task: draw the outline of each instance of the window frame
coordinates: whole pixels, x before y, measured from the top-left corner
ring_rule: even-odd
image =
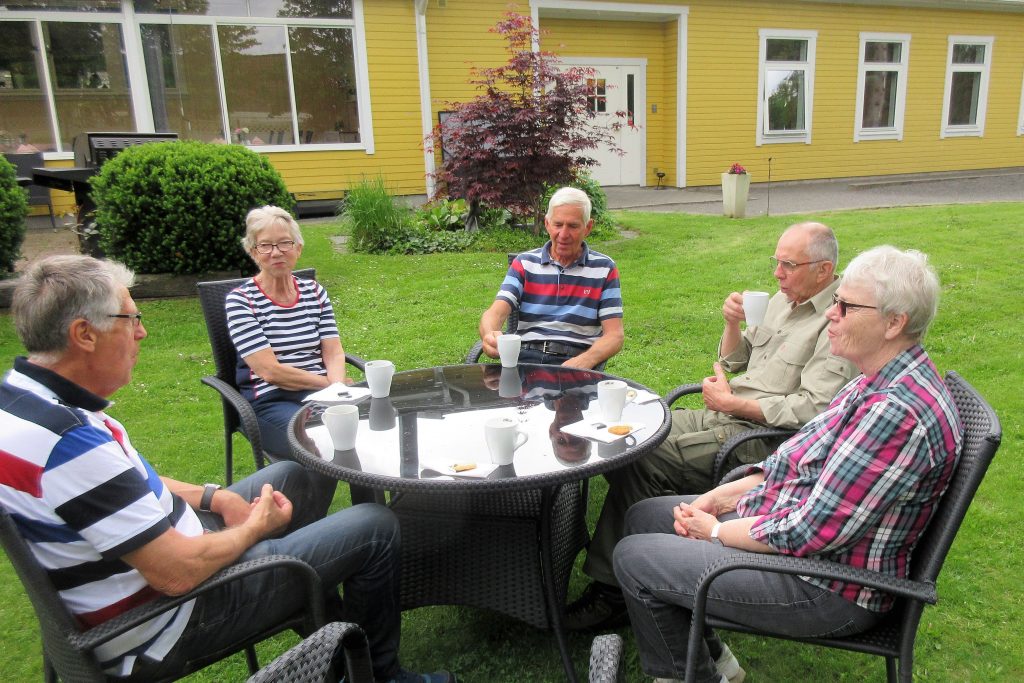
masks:
[[[367,154],[374,154],[375,148],[370,101],[370,86],[363,10],[364,0],[352,0],[352,19],[247,17],[135,13],[134,0],[121,0],[121,12],[29,11],[0,11],[0,20],[29,22],[35,35],[42,36],[42,22],[109,23],[119,25],[124,46],[123,58],[128,75],[129,91],[136,132],[145,133],[155,132],[154,122],[147,81],[141,28],[142,24],[193,25],[209,25],[215,36],[220,25],[284,26],[286,30],[291,27],[349,28],[353,33],[352,38],[360,141],[348,143],[289,144],[252,146],[253,150],[267,152],[342,150],[363,150]],[[43,153],[46,160],[73,160],[73,150],[63,148],[55,113],[55,93],[47,68],[39,75],[50,116],[49,126],[59,151]],[[223,122],[227,121],[224,80],[218,49],[215,69]],[[293,90],[290,70],[287,86]],[[290,92],[290,97],[294,105],[294,92]],[[225,122],[225,132],[230,132]]]
[[[854,131],[854,142],[870,140],[892,140],[903,141],[909,57],[911,34],[862,32],[860,36]],[[885,71],[895,73],[897,77],[894,122],[893,127],[868,128],[863,126],[864,98],[866,87],[866,77],[868,72]],[[901,44],[900,61],[887,63],[867,62],[865,56],[867,44],[875,42],[896,43]]]
[[[814,30],[771,29],[759,29],[758,103],[757,108],[756,145],[794,143],[812,144],[814,80],[816,57],[816,43],[818,32]],[[768,67],[781,67],[804,71],[805,84],[804,131],[772,132],[768,130],[768,113],[766,85]],[[807,56],[805,62],[768,61],[766,57],[768,39],[801,40],[807,41]]]
[[[945,81],[943,97],[940,138],[955,137],[983,137],[987,110],[988,91],[993,54],[994,36],[979,36],[949,35],[948,40]],[[976,123],[971,125],[952,125],[948,123],[950,110],[950,98],[952,90],[952,81],[955,73],[979,73],[981,78],[979,88]],[[985,59],[982,65],[954,64],[952,59],[956,45],[985,45]]]
[[[1019,136],[1024,136],[1024,73],[1022,73],[1022,82],[1020,102],[1020,109],[1018,121],[1017,134]]]

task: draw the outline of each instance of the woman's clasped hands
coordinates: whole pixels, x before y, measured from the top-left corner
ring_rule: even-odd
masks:
[[[713,527],[719,520],[707,510],[712,507],[706,503],[702,504],[702,497],[695,500],[691,503],[682,502],[673,508],[674,521],[673,526],[676,533],[680,536],[697,540],[708,540]]]

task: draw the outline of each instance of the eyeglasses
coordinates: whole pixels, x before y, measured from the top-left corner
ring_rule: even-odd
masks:
[[[794,262],[786,260],[780,260],[774,256],[770,256],[773,266],[773,272],[780,264],[786,272],[793,272],[797,267],[820,262],[826,259],[821,259],[803,262]]]
[[[839,298],[837,294],[833,294],[832,301],[834,306],[838,306],[840,315],[841,318],[845,318],[847,314],[848,309],[854,309],[861,308],[878,310],[877,306],[858,304],[851,303]]]
[[[141,323],[142,319],[142,315],[141,311],[136,313],[130,313],[108,314],[107,317],[114,318],[128,319],[131,320],[132,326],[136,329]]]
[[[282,253],[288,253],[295,247],[295,241],[291,240],[287,240],[274,243],[265,242],[257,243],[255,246],[256,251],[261,254],[267,255],[272,253],[275,247]]]

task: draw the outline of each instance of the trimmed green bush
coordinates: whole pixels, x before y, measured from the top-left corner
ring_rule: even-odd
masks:
[[[294,201],[280,176],[267,160],[244,146],[180,141],[148,144],[127,148],[105,164],[92,182],[92,197],[97,205],[96,220],[100,246],[107,256],[121,261],[137,272],[183,274],[227,270],[250,271],[253,265],[239,244],[245,230],[244,217],[250,209],[269,204],[280,206],[294,213]]]
[[[0,273],[10,273],[14,271],[14,263],[19,258],[21,245],[25,235],[25,219],[28,213],[28,204],[26,192],[18,185],[15,167],[0,155]]]

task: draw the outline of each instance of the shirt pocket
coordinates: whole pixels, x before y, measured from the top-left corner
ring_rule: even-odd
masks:
[[[779,348],[769,362],[764,375],[765,384],[771,389],[781,394],[790,393],[798,388],[801,384],[801,377],[803,369],[813,353],[813,344],[794,344],[790,342],[784,342]]]

